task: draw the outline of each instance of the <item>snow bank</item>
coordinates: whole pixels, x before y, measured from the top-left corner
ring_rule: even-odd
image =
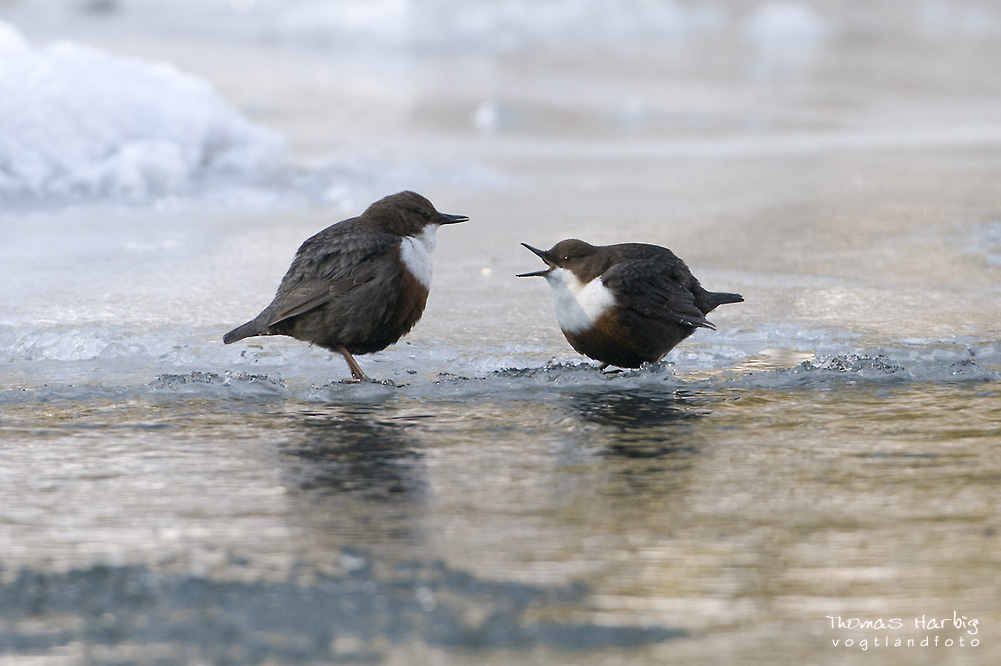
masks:
[[[12,26],[0,22],[0,201],[50,199],[76,200],[106,197],[141,200],[157,196],[190,192],[222,183],[233,184],[262,181],[282,167],[285,149],[283,140],[278,134],[249,122],[206,83],[169,65],[113,56],[82,45],[64,42],[40,49],[33,48]]]

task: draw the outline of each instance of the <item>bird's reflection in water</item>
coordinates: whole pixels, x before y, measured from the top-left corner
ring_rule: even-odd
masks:
[[[302,440],[285,446],[281,450],[285,463],[285,473],[295,487],[318,494],[349,493],[372,500],[394,500],[405,498],[409,501],[424,491],[423,454],[419,441],[408,436],[406,424],[382,420],[366,410],[341,410],[336,413],[305,413],[300,424]]]
[[[565,485],[581,488],[581,502],[588,502],[590,516],[604,516],[612,531],[624,529],[640,532],[651,529],[649,523],[653,516],[661,516],[668,506],[677,506],[696,482],[701,458],[708,446],[704,417],[709,413],[702,398],[679,393],[639,389],[610,392],[578,393],[567,397],[566,408],[575,426],[567,429],[571,434],[565,453]]]
[[[389,421],[370,409],[358,408],[295,414],[295,431],[300,437],[279,448],[283,480],[294,506],[295,520],[312,548],[325,552],[363,544],[378,549],[380,543],[395,552],[407,552],[424,541],[421,524],[426,502],[428,485],[422,445],[411,431],[412,423]]]
[[[570,404],[583,423],[601,425],[594,440],[602,445],[606,455],[630,458],[686,458],[699,453],[699,437],[696,421],[708,414],[705,403],[692,396],[680,393],[665,394],[661,392],[615,392],[571,396]]]

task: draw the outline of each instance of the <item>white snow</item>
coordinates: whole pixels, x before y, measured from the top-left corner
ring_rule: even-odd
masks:
[[[65,42],[35,49],[12,26],[0,22],[0,200],[120,198],[134,200],[186,192],[214,183],[258,181],[282,167],[285,151],[283,137],[246,119],[203,80],[169,65],[108,54],[83,45]]]

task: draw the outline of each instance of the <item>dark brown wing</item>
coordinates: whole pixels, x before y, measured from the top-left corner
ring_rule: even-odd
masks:
[[[389,268],[396,255],[395,250],[400,241],[396,235],[359,230],[355,217],[327,228],[303,243],[284,278],[271,305],[265,328],[319,307],[376,277],[380,271]]]
[[[280,305],[271,316],[266,325],[269,326],[299,315],[318,307],[368,281],[372,276],[359,274],[354,279],[330,280],[321,279],[305,280],[301,282],[285,295]]]
[[[616,264],[601,276],[602,281],[618,298],[619,302],[626,303],[637,314],[672,324],[682,324],[695,327],[714,328],[696,304],[696,298],[691,287],[698,288],[698,283],[681,260],[671,255],[672,261],[665,261],[664,257],[653,256]]]

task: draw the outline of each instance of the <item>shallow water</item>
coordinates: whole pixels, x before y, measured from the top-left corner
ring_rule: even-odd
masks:
[[[159,653],[162,663],[210,662],[286,663],[364,660],[382,663],[508,663],[531,655],[548,663],[657,663],[681,656],[694,663],[791,663],[802,657],[818,663],[844,663],[848,657],[829,640],[868,637],[872,632],[831,630],[826,618],[964,615],[979,620],[981,645],[955,663],[988,663],[997,611],[998,478],[1001,473],[1001,410],[996,382],[912,380],[900,366],[869,359],[870,378],[842,358],[827,369],[764,370],[757,379],[681,381],[667,368],[608,377],[589,366],[560,366],[408,386],[332,385],[303,393],[277,390],[259,377],[164,376],[125,396],[36,395],[4,406],[4,457],[4,647],[15,654],[88,655],[97,663]],[[941,655],[919,648],[883,655],[887,663],[941,663]],[[909,626],[891,636],[921,640],[925,634]],[[950,627],[941,639],[964,635]]]
[[[483,664],[990,664],[1001,658],[999,482],[1001,478],[1001,290],[999,82],[985,63],[997,62],[1000,13],[971,4],[877,5],[851,14],[838,3],[712,3],[705,9],[638,3],[623,17],[598,3],[550,4],[538,15],[516,2],[449,4],[382,3],[374,14],[355,3],[206,3],[204,16],[187,3],[0,3],[0,15],[33,39],[71,38],[122,54],[169,61],[208,80],[250,117],[287,137],[294,159],[272,183],[215,184],[149,200],[15,201],[0,219],[0,451],[0,664],[286,664],[290,663]],[[223,346],[220,335],[265,307],[299,242],[319,229],[404,186],[427,194],[441,210],[472,218],[440,232],[429,309],[410,337],[359,362],[377,382],[351,384],[343,359],[292,340],[268,339]],[[742,292],[746,301],[712,313],[717,331],[700,330],[656,366],[607,375],[572,352],[557,329],[545,282],[512,277],[539,265],[518,243],[546,246],[571,235],[597,243],[644,240],[672,247],[709,289]]]

